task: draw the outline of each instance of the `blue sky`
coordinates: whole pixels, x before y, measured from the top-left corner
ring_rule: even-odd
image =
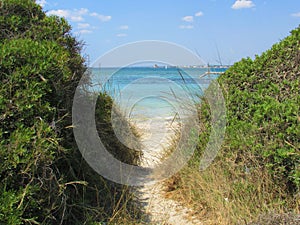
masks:
[[[147,0],[86,0],[82,1],[76,0],[37,0],[48,14],[62,16],[66,18],[73,27],[73,33],[86,44],[83,54],[88,55],[91,62],[115,47],[131,42],[146,40],[159,40],[172,42],[183,46],[199,54],[204,61],[214,64],[219,64],[218,51],[221,58],[222,64],[231,64],[247,56],[253,57],[255,54],[259,54],[268,49],[275,43],[289,35],[289,31],[297,27],[300,23],[300,0],[294,0],[236,0]]]

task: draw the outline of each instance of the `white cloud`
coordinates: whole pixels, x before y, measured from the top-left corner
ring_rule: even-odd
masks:
[[[78,31],[75,33],[80,34],[86,34],[93,33],[94,30],[98,28],[94,26],[92,26],[88,23],[78,23],[77,26]]]
[[[182,25],[178,27],[181,29],[193,29],[194,28],[193,25]]]
[[[128,30],[129,28],[129,26],[127,25],[123,25],[119,27],[119,29],[124,30]]]
[[[193,22],[194,19],[193,16],[186,16],[182,18],[183,21],[188,22]]]
[[[41,6],[43,7],[47,4],[46,0],[36,0],[36,3]]]
[[[84,20],[83,16],[87,14],[88,12],[88,10],[83,8],[79,10],[66,10],[60,9],[56,10],[52,10],[46,13],[49,15],[55,15],[61,17],[66,17],[64,18],[69,19],[74,22],[79,22],[84,21]]]
[[[77,10],[73,10],[80,15],[86,15],[89,11],[89,10],[85,8],[82,8],[78,10],[76,9]]]
[[[300,17],[300,12],[296,13],[291,14],[291,16],[296,17]]]
[[[71,21],[75,22],[79,22],[84,21],[84,18],[82,16],[72,15],[71,14],[70,19]]]
[[[67,10],[51,10],[46,13],[49,15],[53,15],[61,17],[68,17],[69,15],[69,11]]]
[[[250,8],[254,7],[256,5],[250,0],[235,0],[237,1],[233,4],[231,8],[234,9]]]
[[[198,17],[203,16],[203,12],[200,11],[196,13],[195,16]]]
[[[95,17],[102,21],[102,22],[106,22],[111,20],[113,18],[111,16],[107,16],[99,14],[94,12],[95,13],[91,13],[90,16]]]
[[[76,9],[70,12],[70,17],[71,21],[78,22],[84,21],[84,20],[83,16],[87,15],[89,11],[89,10],[85,8],[82,8],[78,10]]]
[[[86,23],[78,23],[78,29],[85,29],[91,27],[90,24]]]
[[[115,35],[118,37],[126,37],[128,35],[124,33],[120,33],[120,34]]]
[[[81,29],[83,30],[80,30],[76,33],[81,34],[89,34],[93,32],[93,31],[85,29]]]
[[[73,22],[81,22],[85,20],[84,17],[86,16],[90,16],[95,17],[99,19],[103,22],[107,22],[107,21],[111,20],[112,17],[110,16],[105,16],[94,12],[90,13],[89,14],[89,10],[85,8],[80,8],[82,9],[66,10],[60,9],[56,10],[52,10],[48,12],[47,11],[47,15],[55,15],[61,17],[65,17],[65,18],[70,20]]]

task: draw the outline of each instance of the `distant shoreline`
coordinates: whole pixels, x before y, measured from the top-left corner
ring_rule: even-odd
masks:
[[[188,65],[186,66],[167,66],[167,68],[164,66],[156,66],[158,67],[150,66],[126,66],[122,67],[118,66],[100,67],[87,67],[90,69],[114,69],[129,68],[127,69],[134,68],[141,68],[158,69],[227,69],[231,67],[233,65],[225,65],[219,66],[221,65],[204,66]]]

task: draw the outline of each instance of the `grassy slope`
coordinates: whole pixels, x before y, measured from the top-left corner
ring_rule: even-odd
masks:
[[[202,219],[209,224],[234,224],[254,220],[261,214],[273,212],[280,213],[291,211],[295,213],[299,213],[300,198],[299,194],[300,182],[300,144],[299,140],[300,134],[300,117],[299,113],[300,101],[300,28],[297,28],[286,38],[261,55],[252,60],[250,58],[244,59],[234,65],[224,74],[218,80],[223,89],[227,110],[227,126],[225,142],[216,159],[206,171],[200,173],[198,169],[199,163],[199,157],[195,157],[185,169],[168,181],[168,195],[194,207]],[[201,109],[201,121],[202,132],[199,143],[199,150],[196,155],[200,155],[207,143],[210,129],[209,122],[209,107],[204,99]]]

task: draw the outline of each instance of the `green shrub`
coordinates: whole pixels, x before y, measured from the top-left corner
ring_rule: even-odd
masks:
[[[79,224],[108,221],[116,213],[121,214],[118,210],[122,209],[126,212],[129,195],[126,187],[108,182],[91,169],[83,159],[77,148],[72,129],[72,100],[79,81],[86,71],[86,67],[80,53],[82,44],[71,35],[71,28],[64,19],[52,16],[48,17],[33,0],[2,0],[0,10],[0,121],[1,125],[0,132],[0,224]],[[110,96],[100,95],[102,104],[98,105],[96,115],[99,119],[108,117],[101,114],[110,112],[101,110],[101,107],[112,107]],[[114,151],[122,149],[125,157],[128,149],[116,143]],[[137,155],[132,155],[126,158],[135,162]],[[111,133],[107,137],[109,141],[114,138]],[[108,120],[105,126],[111,126]]]
[[[243,154],[244,152],[251,151],[262,159],[261,163],[266,166],[273,175],[275,180],[285,186],[290,190],[297,191],[300,187],[300,179],[299,175],[300,167],[300,144],[299,140],[300,134],[300,119],[299,115],[300,99],[300,27],[291,32],[291,35],[280,42],[264,53],[260,56],[256,56],[255,60],[248,59],[244,59],[232,66],[219,80],[225,91],[228,114],[228,132],[226,144],[230,145],[230,150],[239,154]]]
[[[289,36],[255,59],[246,58],[235,64],[219,77],[218,81],[223,90],[226,106],[227,122],[224,142],[212,164],[205,171],[199,171],[199,165],[201,157],[208,143],[211,130],[211,114],[208,102],[203,97],[199,111],[199,121],[201,129],[198,146],[194,156],[186,167],[166,182],[168,192],[167,196],[180,201],[194,209],[199,219],[205,224],[251,224],[252,220],[262,224],[273,224],[273,221],[290,223],[297,222],[293,215],[299,215],[300,198],[299,194],[300,184],[300,100],[300,27],[292,31]]]

